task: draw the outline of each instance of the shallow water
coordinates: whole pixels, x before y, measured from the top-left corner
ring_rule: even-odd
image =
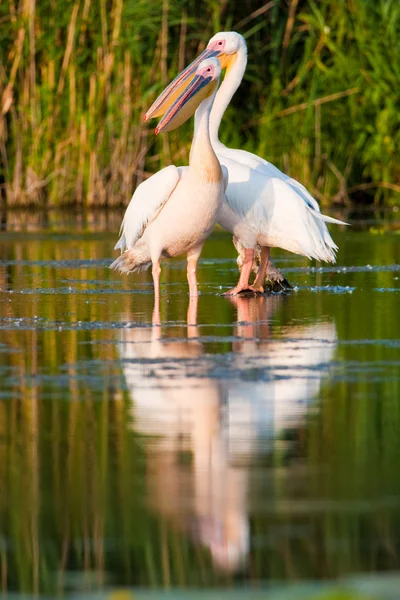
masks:
[[[400,524],[400,318],[400,243],[395,231],[380,236],[353,229],[331,229],[340,248],[337,266],[324,266],[275,250],[274,261],[296,288],[290,294],[251,298],[226,298],[219,295],[238,278],[234,250],[228,235],[219,231],[206,243],[199,266],[199,302],[188,298],[183,259],[164,263],[159,313],[155,310],[150,273],[125,278],[109,270],[121,216],[96,216],[92,222],[51,219],[46,223],[9,219],[0,236],[0,590],[46,594],[134,586],[136,598],[158,588],[234,588],[238,591],[292,584],[284,598],[311,598],[303,586],[340,579],[346,586],[387,599],[399,586],[392,572],[399,568]]]

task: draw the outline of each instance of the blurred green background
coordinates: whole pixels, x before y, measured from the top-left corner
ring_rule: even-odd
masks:
[[[398,0],[274,0],[265,3],[258,0],[62,0],[5,0],[0,3],[0,180],[2,205],[34,204],[49,207],[67,204],[113,206],[127,203],[136,184],[167,163],[186,164],[193,125],[191,121],[179,130],[159,139],[152,134],[153,124],[143,124],[142,115],[167,82],[204,47],[211,36],[221,30],[236,30],[245,36],[248,44],[249,62],[246,76],[221,126],[221,138],[226,143],[258,153],[304,183],[321,203],[394,205],[400,190],[400,104],[398,90],[400,75],[400,5]]]

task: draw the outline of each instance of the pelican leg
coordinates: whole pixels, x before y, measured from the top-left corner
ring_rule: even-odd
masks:
[[[264,293],[263,283],[269,260],[270,254],[270,248],[265,246],[261,248],[260,264],[257,275],[252,287],[258,292]]]
[[[160,305],[160,297],[155,295],[154,302],[154,304],[152,316],[152,323],[153,327],[160,326],[161,326]]]
[[[197,276],[196,275],[198,258],[199,258],[202,249],[202,245],[200,248],[198,247],[188,252],[187,257],[187,278],[189,286],[189,293],[190,297],[198,296]]]
[[[193,338],[198,337],[197,317],[198,303],[198,296],[190,296],[189,304],[187,314],[187,332],[188,338]]]
[[[154,260],[152,266],[152,272],[154,288],[154,292],[155,298],[159,298],[160,294],[160,275],[161,269],[159,260]]]
[[[244,257],[240,272],[240,277],[237,285],[233,288],[224,293],[224,295],[235,295],[244,290],[257,291],[253,287],[248,284],[254,258],[254,249],[244,249]]]

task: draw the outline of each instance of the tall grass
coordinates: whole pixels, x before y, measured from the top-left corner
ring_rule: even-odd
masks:
[[[233,28],[246,36],[249,48],[249,64],[246,79],[232,103],[221,132],[223,138],[233,144],[257,152],[306,183],[320,200],[389,202],[400,189],[398,82],[400,78],[400,8],[396,0],[322,0],[318,2],[296,0],[263,2],[252,0],[238,3],[186,0],[64,0],[61,6],[52,0],[9,0],[0,4],[0,171],[1,201],[8,206],[28,204],[52,207],[67,204],[90,206],[112,206],[127,203],[136,184],[168,162],[186,163],[192,124],[157,141],[140,117],[165,83],[199,51],[215,31]]]

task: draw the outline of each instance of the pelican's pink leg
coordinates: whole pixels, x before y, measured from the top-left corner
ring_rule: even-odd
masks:
[[[188,252],[187,257],[187,278],[189,286],[189,294],[191,297],[198,296],[198,290],[196,273],[197,269],[197,262],[202,250],[203,244],[199,247],[193,248]]]
[[[241,291],[249,289],[252,290],[252,288],[248,283],[249,279],[254,258],[254,249],[244,249],[244,258],[240,273],[240,277],[237,285],[233,288],[224,293],[224,295],[236,295]]]
[[[161,269],[159,260],[157,260],[153,262],[152,267],[152,272],[154,288],[154,292],[155,298],[159,298],[160,294],[160,275]]]
[[[189,293],[190,297],[198,296],[197,278],[196,274],[197,266],[197,258],[188,258],[187,267],[187,278],[189,286]]]
[[[262,247],[261,249],[260,264],[258,272],[256,278],[251,288],[258,292],[264,292],[263,284],[270,255],[270,247]]]
[[[187,334],[188,338],[194,338],[199,337],[197,322],[198,298],[197,296],[191,297],[190,296],[189,304],[187,314]]]
[[[155,296],[154,300],[154,304],[152,316],[152,323],[153,327],[156,326],[160,326],[161,324],[160,309],[160,298],[159,296]]]

